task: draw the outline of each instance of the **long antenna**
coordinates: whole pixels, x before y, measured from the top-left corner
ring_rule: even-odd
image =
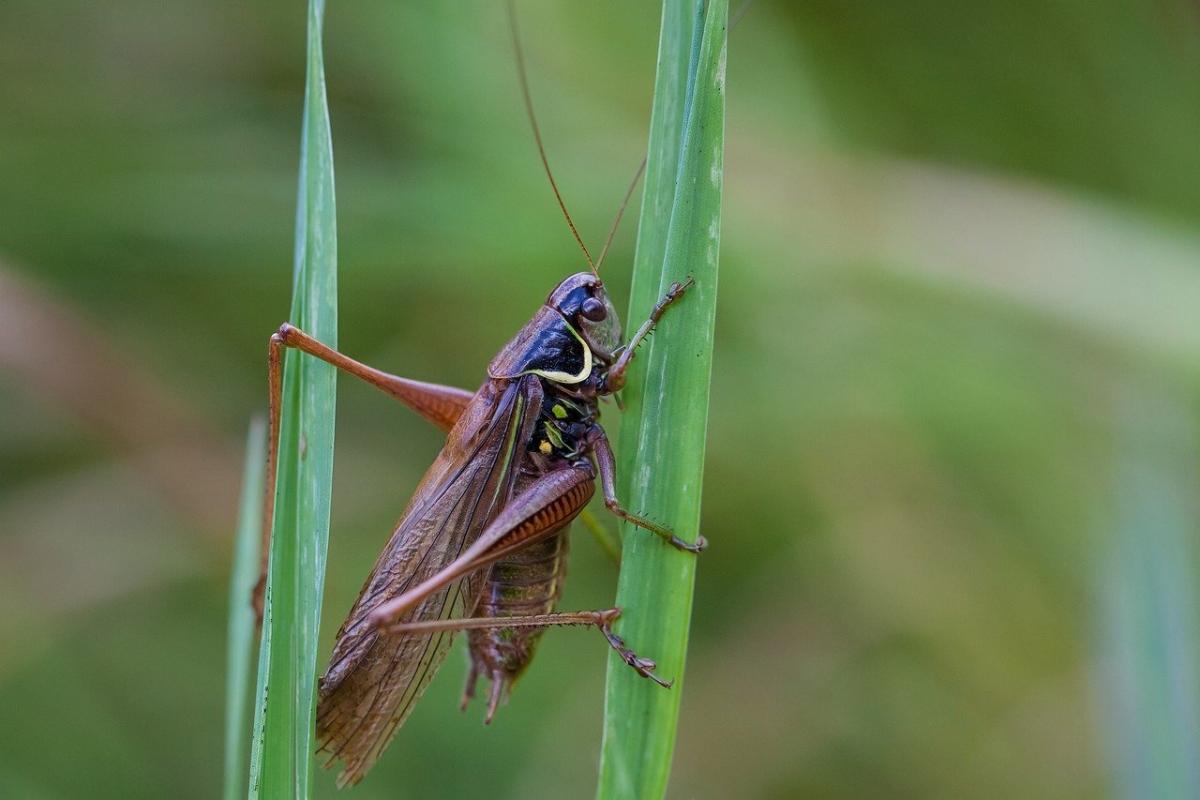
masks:
[[[732,31],[745,15],[755,0],[744,0],[740,7],[736,9],[729,21],[729,30]]]
[[[595,264],[595,269],[597,273],[605,258],[616,233],[624,212],[641,177],[646,169],[648,155],[644,155],[627,190],[601,250]],[[753,4],[755,0],[744,0],[729,20],[729,30],[735,28]]]
[[[591,271],[597,275],[597,268],[572,219],[559,190],[548,161],[534,110],[528,83],[525,64],[518,30],[514,0],[508,0],[507,7],[510,30],[524,102],[542,163],[557,201],[574,237],[584,254]]]
[[[624,212],[639,181],[642,176],[647,165],[647,155],[641,161],[619,207],[606,239],[595,264],[595,269],[597,273],[604,261],[622,218]]]

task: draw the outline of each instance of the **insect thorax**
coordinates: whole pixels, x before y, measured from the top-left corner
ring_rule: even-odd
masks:
[[[528,449],[548,459],[559,459],[574,460],[582,455],[585,445],[585,439],[597,416],[595,400],[582,398],[563,385],[543,378],[544,396],[541,411]]]

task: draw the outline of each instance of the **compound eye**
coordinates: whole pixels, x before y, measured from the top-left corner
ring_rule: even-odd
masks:
[[[581,315],[587,319],[595,322],[603,320],[607,315],[607,311],[604,303],[593,297],[585,300],[582,305],[580,311]]]

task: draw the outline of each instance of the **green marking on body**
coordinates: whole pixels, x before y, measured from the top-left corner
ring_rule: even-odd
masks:
[[[545,433],[547,437],[554,446],[561,449],[565,449],[565,444],[560,432],[553,424],[546,424],[544,427]]]

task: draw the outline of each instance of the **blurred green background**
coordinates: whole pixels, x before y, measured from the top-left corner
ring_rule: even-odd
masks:
[[[1200,392],[1200,9],[1182,0],[759,2],[730,37],[725,226],[704,530],[713,545],[702,561],[672,797],[1183,797],[1200,795],[1197,689],[1197,402]],[[288,310],[305,16],[297,3],[5,1],[0,7],[0,797],[215,797],[221,784],[226,594],[244,428],[265,405],[265,342]],[[582,267],[535,158],[499,4],[362,2],[331,4],[326,21],[326,62],[338,184],[342,350],[405,376],[469,386],[559,278]],[[605,645],[593,632],[548,633],[534,665],[490,729],[455,709],[466,661],[453,657],[356,797],[590,797],[598,758]],[[602,2],[520,4],[534,97],[557,176],[586,239],[598,244],[644,147],[658,33],[655,3]],[[324,640],[329,641],[440,438],[377,391],[342,380]],[[616,572],[588,536],[576,533],[565,608],[610,604]],[[620,233],[605,276],[623,307],[634,232]],[[332,774],[320,775],[319,795],[333,796]]]

